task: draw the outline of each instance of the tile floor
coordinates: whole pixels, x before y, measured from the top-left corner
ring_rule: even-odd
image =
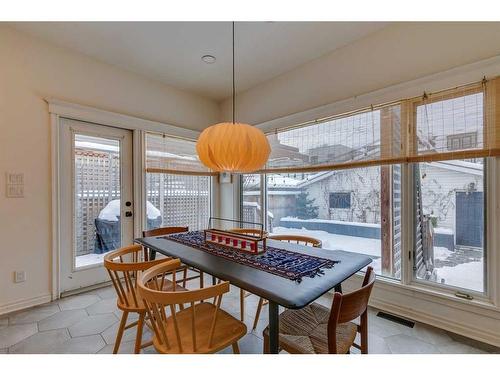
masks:
[[[115,292],[111,286],[64,298],[58,301],[4,316],[0,316],[0,354],[5,353],[112,353],[114,343],[121,312],[117,309]],[[418,353],[500,353],[500,348],[477,342],[424,324],[416,323],[413,329],[375,316],[377,311],[370,308],[369,325],[369,353],[387,354]],[[246,307],[245,322],[248,327],[248,333],[240,342],[241,353],[262,353],[263,342],[262,331],[267,324],[267,307],[264,307],[257,329],[252,331],[253,318],[259,297],[252,295],[246,298]],[[231,292],[223,298],[222,307],[235,316],[240,317],[239,302],[239,289],[231,286]],[[125,332],[119,353],[133,353],[135,334],[135,327]],[[151,339],[151,332],[145,327],[144,341]],[[330,305],[331,301],[328,297],[322,297],[318,302]],[[153,346],[143,349],[143,353],[155,353]],[[232,353],[231,349],[227,348],[220,353]]]

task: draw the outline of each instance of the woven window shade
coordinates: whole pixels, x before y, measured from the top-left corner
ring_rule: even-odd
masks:
[[[153,173],[163,173],[193,175],[216,175],[203,165],[198,158],[196,150],[196,141],[190,140],[160,134],[146,133],[146,172]]]
[[[268,163],[261,173],[311,172],[336,169],[343,169],[391,164],[496,156],[500,156],[500,79],[494,79],[422,96],[315,121],[298,126],[282,129],[268,135],[271,148],[271,153]]]
[[[268,136],[271,147],[271,154],[264,172],[280,173],[285,172],[310,172],[336,168],[350,168],[378,164],[399,162],[403,155],[403,151],[401,135],[401,103],[392,104],[318,121],[308,125],[279,131]]]

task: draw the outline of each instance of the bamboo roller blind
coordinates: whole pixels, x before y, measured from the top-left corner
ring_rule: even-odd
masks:
[[[215,175],[199,161],[196,150],[196,141],[177,137],[153,133],[146,133],[146,172],[153,173],[166,173],[190,175]]]
[[[265,168],[255,173],[290,173],[352,168],[391,164],[500,156],[500,77],[438,92],[425,94],[418,97],[397,101],[278,130],[267,135],[271,146],[271,154]],[[154,172],[211,175],[210,171],[200,163],[196,155],[195,142],[161,135],[147,134],[147,171]]]
[[[268,135],[272,151],[266,167],[259,172],[268,173],[310,172],[391,164],[496,156],[500,156],[500,78],[495,78],[455,88],[365,109],[293,127],[282,129]]]

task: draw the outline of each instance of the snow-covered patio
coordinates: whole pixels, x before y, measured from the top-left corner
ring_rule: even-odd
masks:
[[[484,260],[482,252],[472,249],[458,249],[455,251],[451,251],[444,247],[434,247],[434,268],[436,272],[437,282],[451,286],[482,292],[484,291],[483,279],[484,265]],[[381,243],[380,239],[367,238],[334,234],[319,230],[311,230],[304,228],[299,229],[282,227],[275,227],[272,234],[292,234],[310,236],[321,240],[323,249],[336,250],[341,250],[359,253],[370,256],[373,260],[371,265],[379,276],[381,273]]]

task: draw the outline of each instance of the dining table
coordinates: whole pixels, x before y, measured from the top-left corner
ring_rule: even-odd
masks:
[[[372,259],[363,254],[340,250],[331,250],[319,248],[314,248],[298,244],[268,239],[267,244],[276,248],[281,248],[289,251],[312,255],[332,260],[336,262],[333,267],[324,269],[318,274],[313,277],[305,277],[298,281],[293,280],[256,268],[227,259],[202,250],[194,246],[173,241],[166,236],[152,237],[136,238],[135,242],[154,252],[170,257],[179,258],[182,263],[200,270],[222,280],[228,281],[235,286],[268,300],[269,320],[269,352],[275,354],[279,353],[279,306],[289,309],[301,309],[331,290],[342,292],[341,283],[371,263]]]

